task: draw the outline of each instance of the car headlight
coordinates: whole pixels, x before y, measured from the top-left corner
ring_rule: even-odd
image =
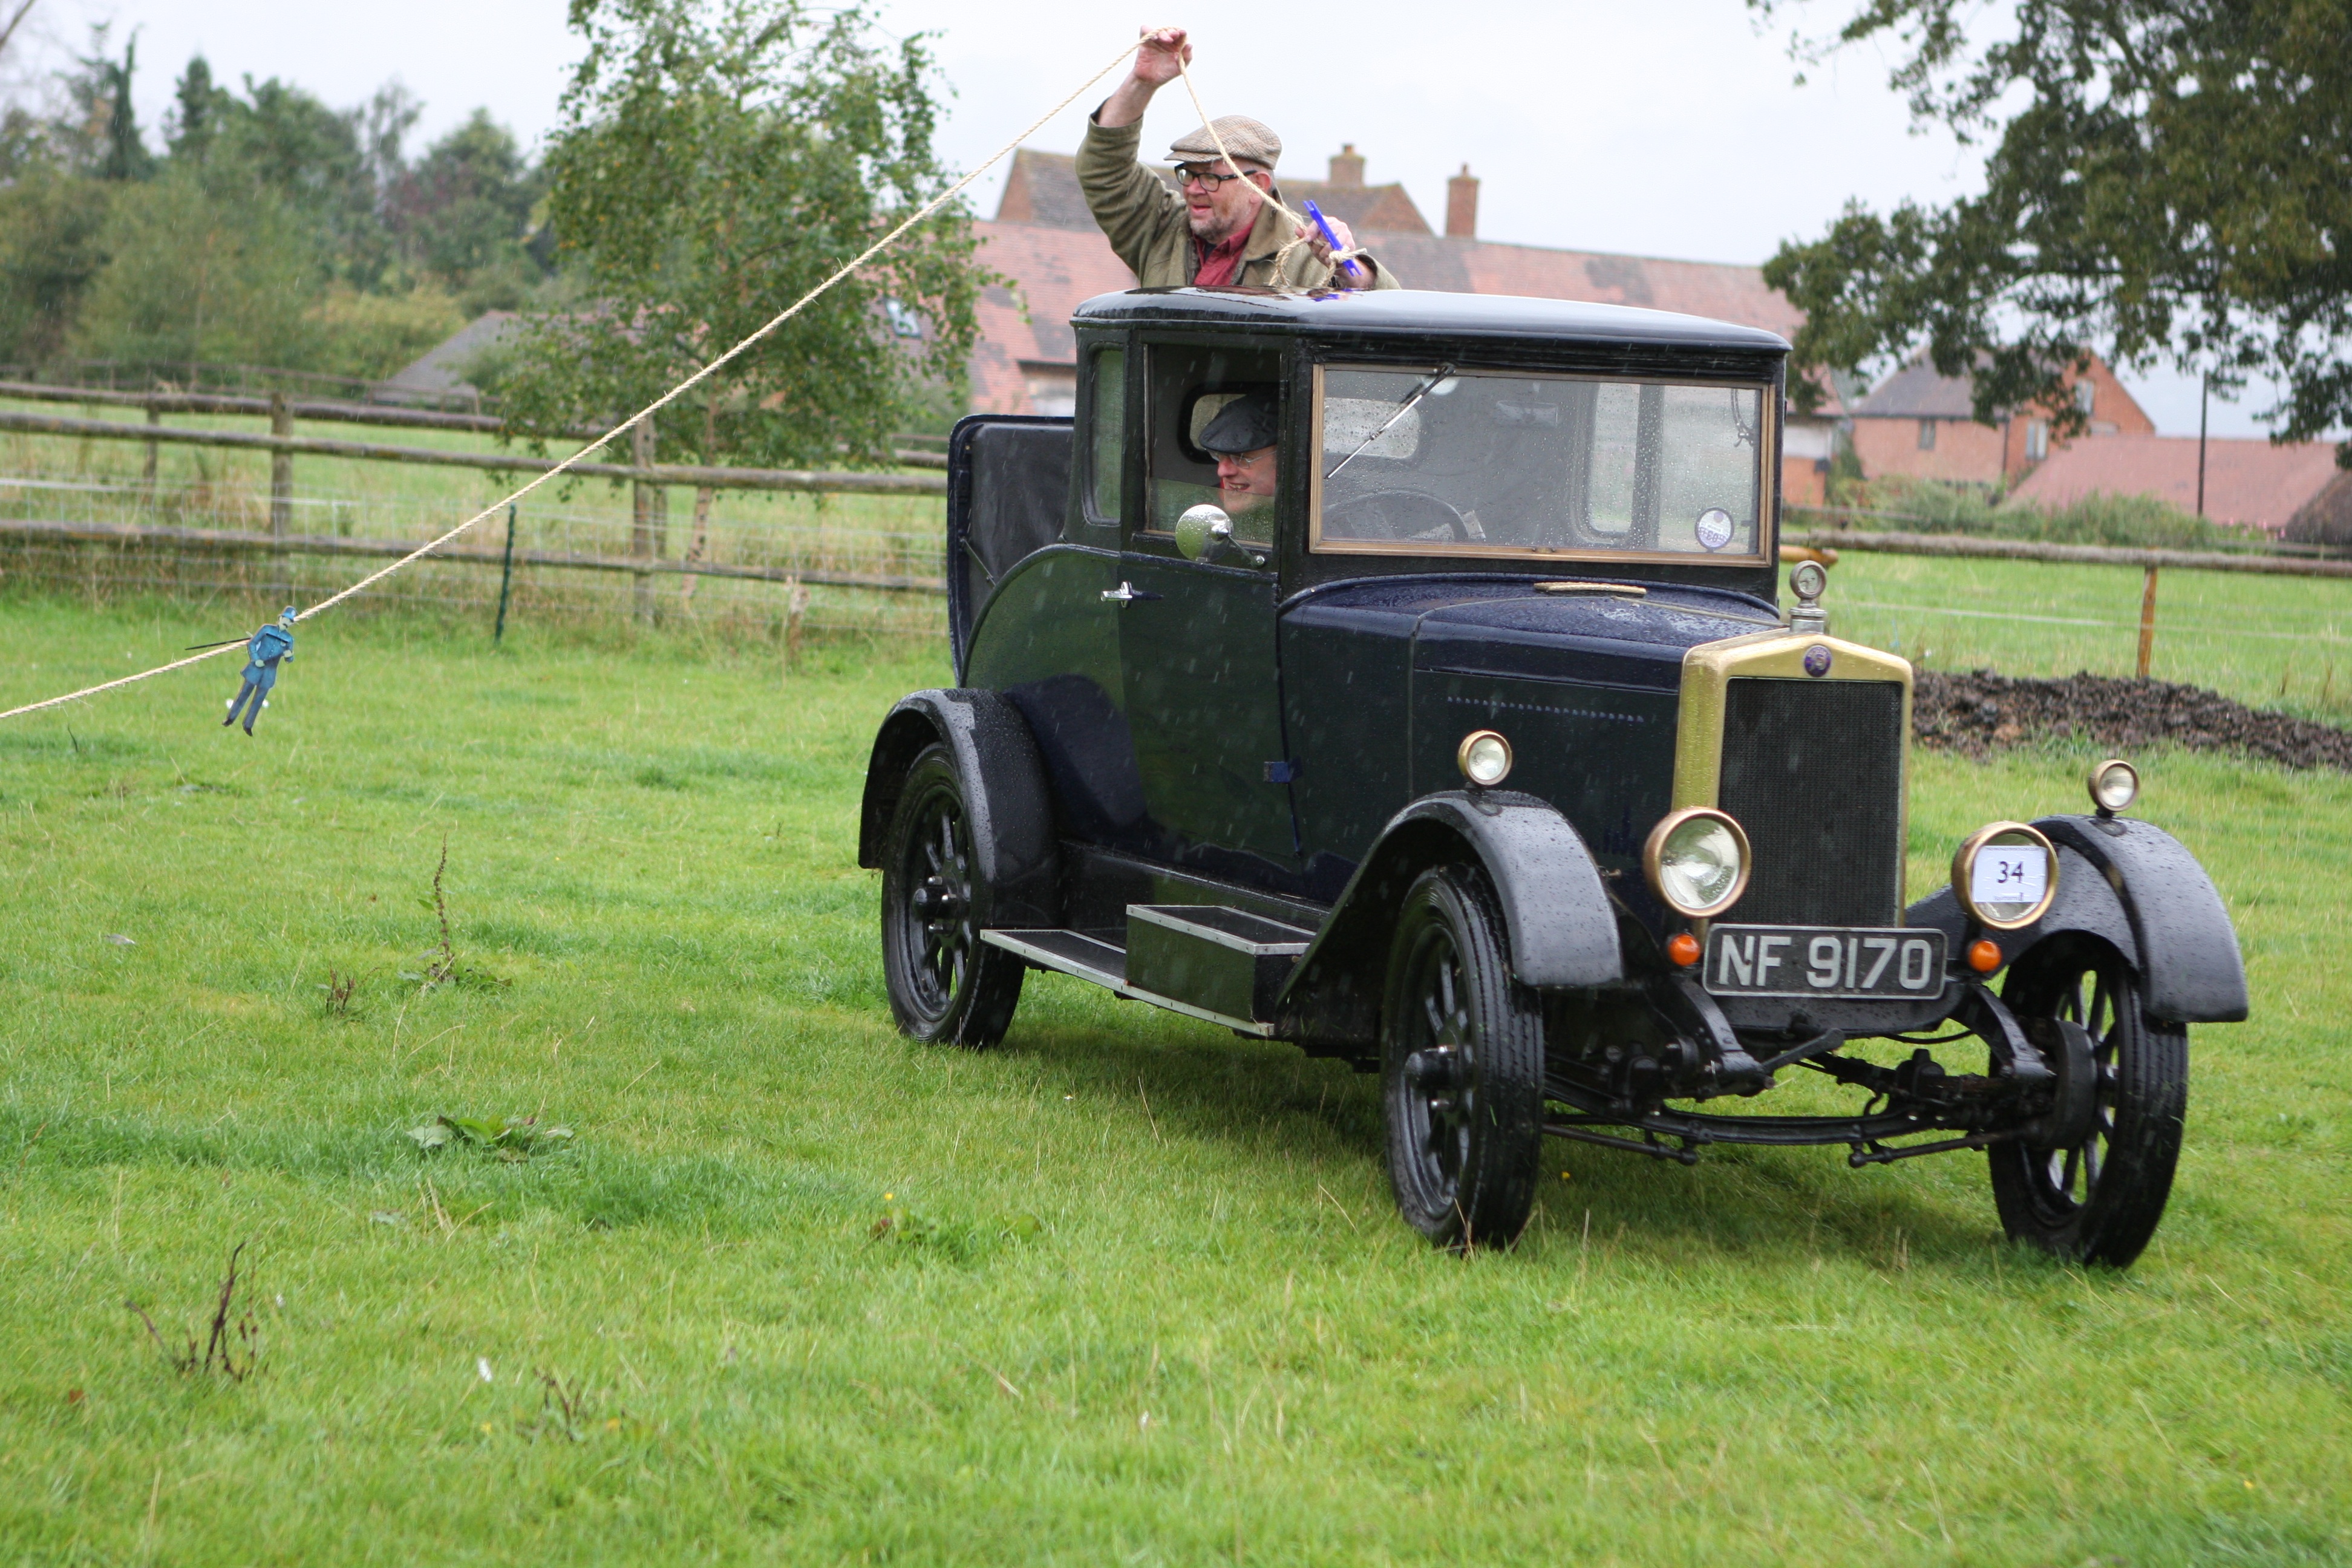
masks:
[[[1470,784],[1480,788],[1490,788],[1500,784],[1509,775],[1513,763],[1513,753],[1507,738],[1494,730],[1477,730],[1466,735],[1457,747],[1457,766]]]
[[[2087,787],[2095,806],[2102,816],[2111,816],[2127,809],[2137,798],[2141,783],[2136,768],[2126,761],[2116,757],[2095,764],[2088,775]]]
[[[1695,919],[1710,917],[1731,906],[1746,889],[1750,868],[1750,847],[1743,829],[1729,815],[1711,807],[1692,807],[1671,814],[1654,827],[1643,848],[1644,874],[1660,899],[1678,913]]]
[[[1977,922],[1997,931],[2017,930],[2033,923],[2047,911],[2059,881],[2056,853],[2050,840],[2034,826],[2013,822],[1998,822],[1980,828],[1963,843],[1954,857],[1952,888],[1959,904]]]

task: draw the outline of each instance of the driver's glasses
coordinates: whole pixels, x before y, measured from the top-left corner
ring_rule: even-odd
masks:
[[[1213,195],[1225,183],[1244,178],[1243,174],[1217,172],[1212,165],[1197,163],[1178,163],[1173,168],[1180,185],[1201,184]]]

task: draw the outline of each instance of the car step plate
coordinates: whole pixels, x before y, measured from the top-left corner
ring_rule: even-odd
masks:
[[[1708,931],[1702,981],[1706,991],[1724,995],[1843,998],[1918,998],[1937,995],[1946,981],[1945,933],[1934,929],[1901,928],[1882,929],[1716,924]]]

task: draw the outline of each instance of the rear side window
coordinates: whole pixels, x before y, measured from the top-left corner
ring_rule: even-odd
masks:
[[[1114,347],[1093,350],[1090,380],[1091,388],[1090,521],[1116,524],[1120,519],[1126,438],[1126,384],[1124,350]]]

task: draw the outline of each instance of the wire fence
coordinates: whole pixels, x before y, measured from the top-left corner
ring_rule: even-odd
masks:
[[[493,626],[503,596],[507,626],[590,621],[682,626],[783,639],[805,634],[943,636],[943,503],[929,497],[804,496],[662,489],[646,513],[623,488],[586,482],[484,528],[461,549],[420,563],[353,607],[430,611]],[[289,515],[274,531],[272,490],[254,478],[177,479],[170,483],[72,471],[22,471],[0,472],[0,583],[76,596],[94,604],[158,595],[263,615],[326,596],[350,581],[366,555],[391,554],[445,530],[452,513],[444,500],[390,493],[298,493],[275,499]]]

